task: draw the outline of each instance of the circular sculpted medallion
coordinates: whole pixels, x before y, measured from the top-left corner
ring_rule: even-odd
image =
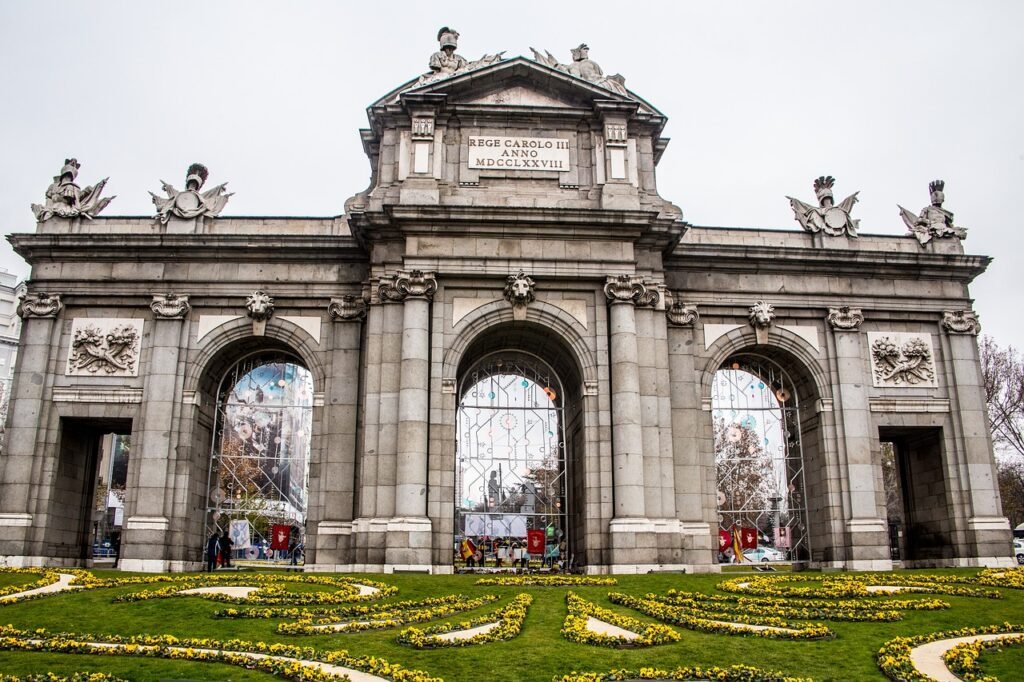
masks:
[[[199,207],[200,203],[198,195],[192,191],[183,191],[176,196],[175,201],[176,207],[182,211],[189,212],[194,211]]]
[[[845,211],[837,207],[830,207],[825,213],[824,219],[827,226],[834,230],[841,230],[845,228],[848,220],[848,217]]]

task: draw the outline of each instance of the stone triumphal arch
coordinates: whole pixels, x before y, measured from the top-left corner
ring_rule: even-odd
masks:
[[[835,203],[831,175],[814,180],[815,203],[789,199],[799,228],[786,231],[690,225],[655,184],[667,117],[576,48],[568,65],[546,52],[525,57],[463,59],[449,30],[428,71],[371,103],[362,141],[372,172],[371,187],[346,199],[342,215],[325,218],[221,218],[229,197],[222,184],[204,190],[209,170],[193,163],[181,191],[167,184],[152,217],[101,216],[103,185],[80,188],[81,163],[69,158],[35,210],[37,221],[9,239],[33,270],[19,310],[24,325],[0,475],[0,558],[11,565],[78,564],[91,562],[103,436],[130,437],[118,535],[123,569],[183,570],[198,568],[205,535],[230,529],[255,557],[267,551],[257,538],[283,526],[311,570],[450,571],[478,558],[468,548],[488,547],[490,561],[523,557],[590,572],[709,571],[756,548],[780,561],[851,569],[1007,563],[1009,528],[1000,514],[968,285],[990,261],[964,252],[964,232],[945,208],[942,181],[930,184],[931,204],[917,215],[903,209],[906,233],[867,234],[852,215],[856,196]],[[893,510],[883,474],[883,449],[898,461],[899,509]]]

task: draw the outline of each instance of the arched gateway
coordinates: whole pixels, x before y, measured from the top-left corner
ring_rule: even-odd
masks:
[[[0,473],[0,561],[21,565],[88,563],[95,533],[120,537],[121,567],[136,571],[198,568],[205,532],[231,518],[259,555],[267,528],[286,525],[305,545],[306,570],[451,571],[466,565],[466,545],[489,546],[488,565],[532,540],[534,558],[592,572],[714,571],[721,561],[752,553],[815,566],[882,570],[897,560],[916,565],[1009,564],[1009,529],[1000,509],[986,425],[969,285],[989,260],[966,254],[938,182],[920,219],[904,211],[912,237],[898,224],[857,227],[849,200],[834,204],[831,176],[813,183],[819,206],[791,199],[800,230],[725,229],[689,225],[656,186],[656,166],[666,150],[665,115],[582,55],[570,65],[539,57],[432,60],[432,72],[405,83],[370,105],[362,141],[371,166],[371,187],[346,200],[343,215],[327,218],[219,218],[228,198],[222,187],[200,192],[209,170],[194,163],[180,193],[171,186],[154,219],[100,216],[102,186],[84,198],[74,181],[82,164],[68,161],[37,214],[40,222],[9,238],[34,269],[19,311],[24,322]],[[114,510],[93,506],[99,486],[116,486],[100,440],[105,433],[130,438]],[[896,504],[883,482],[892,478],[900,489]],[[262,490],[261,515],[248,509]]]

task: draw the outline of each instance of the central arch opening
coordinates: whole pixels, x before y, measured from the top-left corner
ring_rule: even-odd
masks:
[[[498,351],[482,356],[463,374],[457,418],[455,531],[458,560],[468,567],[524,567],[532,563],[564,569],[570,561],[569,505],[564,410],[565,390],[556,372],[539,357],[520,351]]]

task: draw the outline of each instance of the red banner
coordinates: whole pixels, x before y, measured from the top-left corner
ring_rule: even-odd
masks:
[[[527,549],[529,553],[537,555],[543,555],[545,547],[545,534],[543,530],[528,530],[527,533],[528,541],[528,545]]]
[[[473,556],[476,552],[476,545],[468,538],[463,540],[460,546],[460,555],[463,560],[466,560]]]
[[[288,550],[291,531],[291,526],[284,524],[272,524],[271,543],[270,548],[273,550]]]
[[[731,543],[731,535],[730,531],[726,530],[719,530],[719,551],[723,552],[728,549]]]
[[[752,528],[742,527],[740,530],[740,540],[742,549],[756,549],[758,545],[758,533],[756,528]]]

